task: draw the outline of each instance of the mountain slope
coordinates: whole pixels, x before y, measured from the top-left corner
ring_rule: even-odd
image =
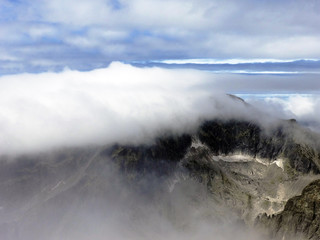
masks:
[[[90,227],[82,239],[90,239],[89,235],[100,231],[105,233],[105,228],[112,232],[113,224],[117,225],[121,222],[126,222],[124,228],[130,229],[139,226],[144,233],[144,224],[153,222],[156,217],[160,221],[165,233],[169,223],[171,229],[192,229],[194,222],[209,223],[213,226],[219,226],[224,222],[233,222],[244,221],[250,227],[258,215],[265,213],[269,215],[280,213],[290,198],[300,194],[303,188],[314,180],[319,178],[319,151],[317,146],[303,140],[307,137],[311,140],[314,136],[291,121],[284,121],[278,126],[268,131],[253,123],[233,120],[228,121],[212,120],[203,123],[195,134],[171,135],[160,137],[151,145],[127,146],[119,145],[100,147],[65,149],[48,153],[20,156],[13,159],[3,156],[1,161],[0,206],[0,233],[3,239],[39,239],[43,238],[58,239],[66,238],[79,239],[78,233],[84,234],[83,229]],[[117,232],[119,238],[126,238],[129,230]],[[272,224],[262,220],[260,226],[272,228]],[[289,222],[283,221],[283,229]],[[95,224],[90,226],[90,217]],[[318,226],[315,220],[314,227]],[[139,235],[138,239],[145,238]]]
[[[302,194],[289,199],[285,206],[284,210],[280,213],[276,215],[268,216],[265,214],[259,217],[256,222],[257,226],[267,230],[268,233],[271,237],[281,239],[292,239],[300,237],[304,237],[307,239],[311,239],[313,240],[320,239],[320,180],[316,180],[303,189]]]

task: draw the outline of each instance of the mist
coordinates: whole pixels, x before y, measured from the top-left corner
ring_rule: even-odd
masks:
[[[301,77],[293,76],[256,76],[217,74],[195,70],[151,68],[140,68],[116,62],[106,68],[85,72],[74,71],[66,69],[62,72],[56,73],[51,72],[36,74],[20,74],[0,77],[0,154],[16,154],[49,150],[64,147],[84,146],[89,145],[131,144],[152,143],[155,137],[165,133],[174,134],[193,132],[204,120],[213,118],[228,119],[242,119],[256,122],[263,126],[272,125],[280,119],[287,119],[294,118],[298,121],[317,130],[320,125],[320,119],[317,113],[320,105],[318,95],[288,94],[287,98],[281,98],[272,92],[282,92],[285,86],[290,86],[291,91],[301,91]],[[249,105],[235,98],[229,97],[226,93],[242,93],[245,88],[251,95],[245,98]],[[263,98],[255,97],[261,90],[267,94]],[[307,76],[305,79],[316,84],[313,77]],[[309,93],[312,89],[305,89],[303,93]],[[304,85],[316,90],[316,86]]]
[[[0,240],[164,240],[267,240],[258,225],[261,214],[270,214],[267,218],[279,213],[290,198],[299,194],[306,185],[319,177],[320,167],[320,58],[320,0],[277,1],[235,0],[46,0],[0,0]],[[297,219],[304,233],[320,230],[316,206],[306,212],[306,222],[300,214]],[[282,228],[289,233],[290,227],[282,217],[263,233],[273,237]],[[301,205],[313,206],[307,201]],[[319,233],[309,237],[320,238]],[[313,210],[312,222],[308,217]]]
[[[20,74],[0,77],[0,155],[10,156],[0,163],[2,172],[9,168],[9,173],[0,177],[6,180],[2,186],[4,191],[0,198],[0,234],[5,234],[6,240],[57,239],[81,240],[92,239],[131,239],[135,240],[154,239],[191,239],[195,240],[206,239],[224,240],[239,239],[264,239],[256,232],[247,227],[237,214],[225,208],[214,199],[205,185],[189,177],[187,171],[180,165],[169,166],[171,170],[164,178],[151,171],[139,178],[138,173],[123,174],[119,167],[102,154],[104,148],[114,144],[131,145],[152,144],[157,137],[170,134],[193,133],[203,121],[211,119],[229,120],[234,119],[251,121],[265,128],[279,124],[284,119],[295,118],[303,123],[310,123],[317,127],[320,120],[316,113],[319,108],[319,98],[315,95],[290,94],[285,98],[267,92],[280,91],[290,80],[292,90],[300,88],[299,78],[277,80],[277,76],[267,76],[272,83],[268,88],[253,76],[216,74],[196,70],[151,68],[140,68],[116,62],[106,68],[83,72],[66,69],[60,73]],[[241,93],[245,87],[251,92],[244,101],[227,93]],[[264,89],[267,93],[262,99],[253,94]]]
[[[120,171],[118,165],[101,155],[101,150],[91,149],[91,153],[85,152],[88,162],[75,169],[66,164],[57,167],[59,172],[54,174],[54,178],[45,184],[39,183],[43,187],[33,196],[21,193],[13,186],[7,195],[16,194],[18,201],[13,201],[0,210],[0,236],[6,240],[30,240],[35,239],[62,240],[115,239],[119,240],[130,239],[135,240],[164,239],[175,240],[186,239],[198,240],[203,239],[232,240],[236,234],[238,240],[248,240],[264,239],[256,232],[246,227],[236,214],[224,207],[219,205],[210,194],[206,186],[190,178],[184,168],[178,166],[166,177],[160,176],[151,171],[136,179],[132,178]],[[45,153],[41,158],[49,165],[55,163],[54,157],[50,161]],[[0,200],[1,204],[6,196],[1,195]],[[70,171],[69,175],[62,174],[65,171]],[[7,208],[15,209],[8,212]],[[25,180],[28,186],[30,180]],[[43,178],[49,178],[49,174]],[[67,157],[63,162],[68,161]]]
[[[320,117],[318,113],[320,109],[320,96],[316,94],[264,94],[263,97],[259,97],[259,95],[246,96],[246,101],[256,107],[264,110],[264,112],[269,114],[272,116],[281,118],[286,119],[295,119],[303,126],[307,127],[316,132],[320,132]]]
[[[70,146],[94,145],[98,144],[103,145],[116,143],[131,144],[147,143],[164,131],[175,133],[192,131],[202,120],[215,117],[227,118],[236,117],[252,118],[250,113],[251,109],[245,106],[242,102],[228,97],[216,84],[218,76],[194,70],[172,70],[156,68],[138,68],[120,63],[113,63],[108,68],[95,70],[87,72],[72,71],[67,69],[59,73],[22,74],[0,77],[0,154],[32,152]]]

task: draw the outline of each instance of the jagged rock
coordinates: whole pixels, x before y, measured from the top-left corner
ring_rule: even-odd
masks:
[[[272,237],[280,239],[295,239],[299,237],[299,239],[309,239],[316,240],[320,239],[320,180],[316,180],[303,189],[301,196],[296,196],[288,200],[283,211],[277,215],[269,216],[265,214],[257,218],[256,223],[258,227],[267,229],[266,232]]]
[[[190,183],[199,182],[191,198],[196,202],[205,199],[210,206],[218,208],[213,212],[222,218],[225,208],[235,213],[237,219],[242,219],[249,225],[256,214],[265,212],[272,213],[280,212],[289,198],[299,193],[315,177],[312,173],[319,173],[320,158],[319,149],[310,144],[299,141],[290,132],[299,126],[289,121],[267,133],[256,124],[243,121],[229,121],[213,120],[204,122],[194,135],[167,136],[159,138],[151,145],[129,146],[118,145],[83,149],[66,149],[55,152],[18,157],[22,159],[2,159],[0,171],[0,205],[6,209],[0,213],[8,214],[8,222],[0,222],[0,233],[15,234],[20,223],[24,223],[19,231],[23,233],[32,229],[28,219],[35,219],[39,216],[46,216],[48,207],[60,205],[60,209],[55,214],[57,222],[51,224],[53,229],[63,228],[58,221],[66,222],[77,209],[91,201],[90,196],[96,196],[109,201],[118,201],[110,195],[110,185],[115,193],[114,179],[109,179],[106,173],[120,171],[123,181],[130,191],[148,196],[153,201],[157,201],[160,195],[165,195],[170,203],[170,197]],[[311,208],[304,219],[303,211],[297,218],[302,230],[307,229],[308,233],[317,233],[319,219],[312,220]],[[265,221],[263,216],[259,224],[273,227],[274,222]],[[285,210],[287,218],[292,214],[289,201]],[[289,223],[281,218],[283,229]],[[174,215],[168,210],[165,214],[174,219]],[[121,193],[123,198],[127,200],[126,193]],[[311,227],[305,227],[308,222],[312,222]],[[277,229],[279,237],[282,229]],[[44,228],[50,234],[52,230]],[[232,158],[238,154],[240,158]],[[113,169],[109,169],[111,161]]]
[[[266,158],[270,160],[270,162],[278,158],[285,158],[289,159],[290,166],[294,169],[300,172],[305,173],[313,172],[314,173],[320,173],[319,169],[320,159],[319,151],[305,144],[298,142],[289,134],[289,130],[281,126],[273,130],[272,133],[266,134],[262,130],[258,125],[243,121],[237,121],[233,120],[228,122],[218,121],[207,121],[200,127],[199,134],[199,139],[211,149],[215,155],[235,153],[239,152],[251,155],[255,157]]]

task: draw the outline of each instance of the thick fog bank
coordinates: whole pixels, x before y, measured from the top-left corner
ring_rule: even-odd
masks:
[[[225,92],[240,90],[249,85],[257,91],[265,88],[264,81],[254,80],[252,76],[246,80],[245,75],[240,78],[236,76],[215,74],[193,70],[175,70],[156,68],[139,68],[120,63],[113,63],[107,68],[84,72],[66,70],[59,73],[24,74],[0,77],[0,154],[7,154],[40,151],[63,146],[100,145],[117,143],[128,144],[150,143],[154,137],[166,131],[171,133],[192,132],[204,119],[217,118],[228,119],[232,118],[249,120],[265,124],[269,124],[278,118],[299,118],[301,114],[303,120],[310,116],[316,123],[320,121],[316,114],[316,109],[320,107],[318,99],[310,98],[307,102],[303,100],[298,105],[293,103],[291,108],[285,103],[272,101],[268,101],[250,106],[235,98],[227,96]],[[272,89],[277,91],[277,81],[272,78]],[[282,78],[278,82],[279,89],[283,88]],[[272,118],[262,113],[267,112]]]
[[[205,73],[189,70],[168,70],[156,68],[141,69],[119,63],[113,63],[109,68],[86,72],[82,72],[66,70],[60,73],[24,74],[0,77],[0,153],[14,153],[49,149],[53,147],[95,144],[105,144],[117,142],[126,143],[135,143],[150,142],[152,138],[165,130],[176,132],[184,132],[193,129],[201,119],[217,116],[228,117],[240,115],[244,115],[245,106],[228,97],[214,86],[215,81],[213,77]]]

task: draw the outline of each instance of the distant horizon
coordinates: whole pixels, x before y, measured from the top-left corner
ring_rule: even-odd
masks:
[[[119,139],[127,134],[121,132],[132,124],[151,131],[161,126],[169,127],[179,119],[183,122],[191,117],[193,122],[207,115],[241,113],[224,97],[227,93],[244,96],[250,104],[272,116],[283,118],[294,118],[320,125],[320,27],[320,1],[288,0],[279,1],[233,0],[228,1],[210,0],[70,0],[22,0],[18,1],[0,0],[0,128],[4,133],[0,138],[0,146],[11,145],[18,149],[19,144],[29,146],[28,136],[35,133],[35,147],[44,142],[64,143],[66,137],[82,142],[97,141],[116,129],[112,126],[119,124]]]
[[[42,67],[38,69],[30,69],[27,71],[24,69],[5,72],[7,71],[1,72],[1,66],[0,69],[0,76],[24,73],[60,72],[66,69],[82,71],[88,71],[108,67],[113,62],[120,62],[140,67],[154,67],[195,69],[209,71],[215,73],[224,73],[247,74],[269,74],[273,75],[290,74],[320,74],[320,59],[279,59],[253,58],[255,59],[243,58],[218,59],[216,58],[193,58],[191,59],[159,59],[128,61],[115,61],[107,62],[103,65],[99,66],[88,66],[84,68],[73,68],[67,65],[55,68],[49,67]]]
[[[168,1],[152,0],[71,0],[67,1],[59,0],[42,1],[38,0],[23,0],[19,1],[5,0],[0,0],[0,75],[28,72],[61,71],[65,67],[80,70],[89,70],[106,67],[112,62],[117,61],[132,63],[136,61],[162,61],[188,59],[217,59],[218,61],[228,59],[271,59],[275,60],[310,59],[319,59],[320,53],[320,30],[318,24],[320,20],[320,2],[315,0],[305,1],[301,0],[265,1],[246,0],[242,1],[232,0],[228,1],[210,0],[172,0]]]

